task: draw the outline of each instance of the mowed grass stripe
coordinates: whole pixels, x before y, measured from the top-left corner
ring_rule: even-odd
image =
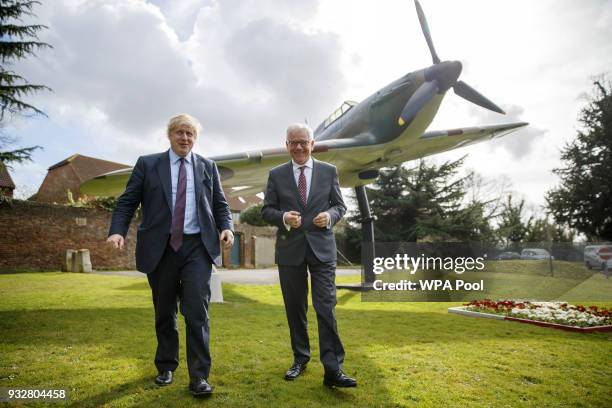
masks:
[[[211,340],[213,367],[210,379],[216,392],[211,401],[216,406],[239,407],[268,406],[292,407],[345,406],[349,407],[392,406],[436,407],[445,406],[504,407],[527,406],[612,406],[612,335],[569,333],[516,323],[463,317],[447,313],[447,308],[458,303],[362,303],[358,293],[339,291],[337,313],[339,329],[347,352],[345,370],[359,380],[359,388],[352,390],[329,390],[322,386],[323,369],[318,360],[316,320],[313,309],[309,307],[309,330],[313,355],[305,375],[293,383],[282,381],[282,375],[292,360],[281,293],[278,286],[224,285],[225,303],[211,305]],[[180,363],[174,384],[162,389],[151,384],[155,371],[152,360],[156,343],[150,294],[146,278],[58,273],[17,273],[0,275],[0,387],[65,388],[71,393],[67,406],[200,406],[202,401],[194,400],[187,392],[188,377],[185,360],[183,320],[179,315]]]

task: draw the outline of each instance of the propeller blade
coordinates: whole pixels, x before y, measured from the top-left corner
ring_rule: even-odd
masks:
[[[422,30],[429,48],[432,58],[434,64],[440,63],[440,59],[437,54],[434,47],[430,32],[426,18],[423,10],[418,0],[415,0],[415,4],[418,16]]]
[[[500,113],[505,115],[505,111],[498,106],[466,83],[462,81],[457,81],[453,87],[455,94],[477,105],[492,111]]]
[[[423,83],[414,93],[407,102],[402,111],[398,120],[398,124],[401,126],[411,121],[425,105],[433,98],[435,94],[439,92],[439,86],[437,80],[434,80]]]

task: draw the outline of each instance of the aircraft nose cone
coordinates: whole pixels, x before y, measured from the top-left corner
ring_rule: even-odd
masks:
[[[450,64],[449,71],[452,71],[449,73],[454,79],[453,83],[454,82],[458,79],[462,71],[462,65],[460,61],[451,61]]]
[[[462,70],[462,64],[458,61],[446,61],[436,64],[426,69],[425,74],[426,81],[431,81],[435,79],[439,85],[440,91],[446,91],[455,84]]]

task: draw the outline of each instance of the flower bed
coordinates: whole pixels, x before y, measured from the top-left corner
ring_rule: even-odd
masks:
[[[496,317],[500,319],[510,320],[567,330],[588,332],[593,331],[612,331],[612,310],[590,306],[586,307],[582,305],[575,306],[564,302],[542,302],[509,300],[495,301],[487,299],[480,301],[472,301],[461,308],[449,308],[449,312],[486,317]]]

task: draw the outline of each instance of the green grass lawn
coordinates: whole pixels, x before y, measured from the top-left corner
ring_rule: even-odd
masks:
[[[212,304],[211,339],[213,366],[210,380],[216,392],[209,401],[195,400],[187,391],[188,377],[185,361],[184,326],[180,318],[181,362],[173,385],[163,388],[152,385],[155,370],[152,360],[156,344],[149,288],[144,278],[60,273],[17,273],[0,275],[0,387],[65,388],[70,394],[68,406],[127,406],[320,407],[336,406],[357,407],[522,407],[612,407],[612,333],[583,334],[566,332],[517,323],[465,317],[447,313],[447,308],[458,303],[361,303],[359,293],[339,291],[337,314],[340,333],[347,351],[345,371],[359,380],[359,388],[347,390],[330,390],[322,386],[323,369],[318,361],[316,321],[313,310],[308,308],[313,359],[304,376],[293,382],[285,382],[282,377],[292,360],[279,286],[224,285],[225,304]],[[342,277],[346,282],[357,279]]]

